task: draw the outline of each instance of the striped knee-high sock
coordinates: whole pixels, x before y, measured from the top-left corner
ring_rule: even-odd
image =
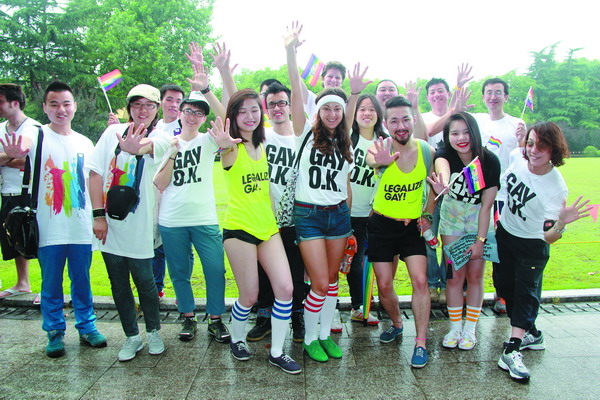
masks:
[[[463,307],[447,307],[448,312],[450,321],[450,329],[453,330],[462,331],[462,321]]]
[[[272,334],[271,332],[272,341],[270,353],[272,357],[278,357],[282,355],[284,341],[288,331],[292,308],[292,300],[285,301],[276,298],[272,310],[271,316]]]
[[[232,308],[232,318],[233,316],[231,327],[231,339],[232,343],[236,343],[240,341],[245,341],[245,329],[246,325],[251,309],[251,307],[246,308],[240,304],[238,298],[235,302]]]
[[[320,321],[320,329],[319,338],[323,340],[327,339],[331,335],[330,331],[337,303],[338,289],[338,283],[337,282],[333,283],[330,283],[327,295],[321,312]]]
[[[475,307],[467,305],[466,310],[466,319],[465,324],[463,330],[468,331],[472,333],[476,333],[475,332],[476,325],[481,312],[482,307]]]
[[[322,309],[325,300],[325,296],[319,296],[311,290],[310,291],[305,301],[304,311],[305,333],[305,338],[304,342],[308,345],[317,339],[317,325],[319,321],[319,315]]]

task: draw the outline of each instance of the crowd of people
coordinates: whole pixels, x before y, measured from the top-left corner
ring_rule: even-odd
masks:
[[[246,362],[252,355],[246,341],[258,341],[271,334],[268,362],[293,375],[301,372],[303,367],[283,351],[291,320],[293,342],[301,343],[310,358],[319,362],[342,358],[344,354],[330,333],[341,331],[337,309],[339,267],[350,239],[356,243],[356,253],[347,277],[351,298],[351,320],[379,324],[377,316],[364,313],[362,278],[365,256],[372,263],[380,302],[392,321],[380,334],[380,343],[393,343],[405,330],[393,281],[400,261],[405,262],[412,287],[412,305],[416,334],[411,366],[422,369],[428,362],[427,339],[431,302],[446,304],[451,325],[441,344],[446,348],[473,349],[477,343],[476,326],[482,308],[486,243],[495,236],[498,261],[492,267],[499,304],[505,304],[512,330],[497,364],[517,380],[531,377],[522,359],[522,349],[544,350],[544,335],[535,325],[541,293],[543,271],[549,256],[549,245],[561,237],[568,224],[590,214],[588,205],[580,198],[567,207],[567,187],[558,170],[569,153],[561,128],[547,121],[530,126],[503,111],[510,90],[507,83],[496,77],[485,82],[481,94],[489,113],[469,114],[471,67],[460,66],[453,91],[444,79],[432,78],[425,87],[432,112],[421,114],[418,104],[419,88],[410,82],[403,97],[391,79],[379,81],[375,95],[362,93],[370,82],[359,63],[350,70],[336,62],[327,63],[321,74],[323,90],[317,95],[308,90],[299,74],[296,53],[301,43],[301,25],[293,23],[283,39],[291,88],[272,78],[261,83],[258,93],[251,88],[237,89],[230,66],[230,50],[217,44],[213,59],[223,81],[223,98],[217,99],[209,84],[209,71],[201,48],[192,42],[187,57],[193,68],[188,96],[179,85],[167,84],[158,89],[146,84],[137,85],[127,93],[127,123],[111,114],[106,129],[96,144],[70,127],[78,105],[68,84],[56,81],[47,86],[42,105],[50,123],[43,125],[24,115],[25,95],[17,84],[0,84],[1,145],[2,221],[13,207],[26,204],[21,171],[41,143],[41,173],[37,215],[40,231],[38,256],[42,273],[41,305],[48,357],[64,355],[63,268],[68,265],[76,327],[82,344],[104,348],[108,339],[96,329],[89,273],[93,248],[100,250],[109,276],[112,293],[126,339],[117,357],[121,361],[131,360],[146,346],[139,330],[130,276],[136,287],[144,319],[149,354],[161,354],[166,350],[160,332],[159,306],[167,267],[182,320],[179,340],[192,341],[197,331],[196,306],[191,281],[194,264],[192,245],[198,254],[206,282],[206,313],[209,318],[208,332],[217,342],[228,343],[233,358]],[[30,291],[27,260],[16,251],[2,229],[0,236],[4,261],[15,259],[18,283],[1,293],[2,299]],[[425,242],[424,233],[431,230],[446,247],[468,235],[476,237],[466,250],[469,260],[458,268]],[[219,228],[213,184],[214,157],[218,154],[228,190],[228,202],[224,221]],[[230,328],[223,323],[225,287],[225,253],[240,293],[232,308]],[[290,183],[294,181],[293,226],[279,226],[275,215]],[[463,169],[477,162],[482,184],[474,188]],[[205,134],[198,131],[212,111],[216,118]],[[257,306],[256,324],[248,331],[247,324],[253,306]],[[350,94],[340,89],[348,74]]]

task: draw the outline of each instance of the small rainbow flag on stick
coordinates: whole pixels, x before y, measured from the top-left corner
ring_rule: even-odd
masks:
[[[307,80],[310,85],[314,87],[318,81],[323,68],[324,68],[325,64],[318,59],[313,53],[311,56],[301,76],[303,80]]]
[[[485,183],[480,161],[478,156],[466,166],[463,169],[463,173],[464,173],[470,195],[485,188]]]
[[[112,108],[108,98],[106,92],[114,87],[121,82],[122,78],[122,73],[117,69],[112,71],[97,78],[105,98],[108,104],[111,115],[112,113]]]
[[[528,107],[533,113],[534,109],[534,93],[533,88],[531,85],[525,100],[524,105],[522,112],[521,119],[523,118],[526,107]]]
[[[103,90],[107,91],[113,88],[122,81],[122,73],[117,69],[112,71],[99,77],[98,80]]]

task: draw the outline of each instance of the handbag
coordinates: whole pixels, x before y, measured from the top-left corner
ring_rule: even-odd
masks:
[[[21,196],[25,200],[23,205],[15,207],[9,212],[5,220],[4,225],[10,245],[25,259],[36,259],[39,245],[39,229],[37,219],[37,208],[41,163],[41,155],[43,139],[43,129],[39,127],[38,137],[35,157],[34,162],[34,171],[32,183],[32,192],[29,196],[29,186],[31,174],[30,160],[29,155],[26,157],[22,185],[22,191]]]
[[[280,200],[276,214],[276,219],[277,223],[280,228],[293,226],[293,213],[297,181],[299,173],[299,165],[302,152],[307,142],[309,137],[313,133],[310,131],[306,136],[298,152],[291,174],[288,179]]]

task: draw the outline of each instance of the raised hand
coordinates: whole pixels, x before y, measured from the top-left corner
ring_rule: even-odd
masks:
[[[134,123],[130,123],[128,129],[127,134],[124,139],[119,132],[115,132],[116,137],[119,141],[119,145],[122,151],[126,152],[133,155],[137,155],[143,146],[148,143],[142,143],[143,140],[147,131],[142,123],[136,129]]]
[[[390,164],[400,157],[400,153],[398,152],[391,154],[391,140],[385,140],[381,137],[380,137],[374,141],[374,149],[369,149],[368,152],[373,156],[376,163],[381,166],[386,166]]]
[[[373,82],[372,80],[364,80],[364,77],[369,67],[365,67],[364,71],[360,72],[360,63],[358,63],[354,66],[352,74],[349,70],[348,73],[348,77],[351,90],[351,94],[358,94],[364,90],[369,84]]]
[[[463,63],[462,65],[458,66],[457,83],[458,88],[464,88],[467,83],[474,78],[472,77],[474,76],[468,76],[471,74],[472,68],[473,67],[470,67],[468,63]]]
[[[119,124],[120,122],[119,120],[114,113],[109,113],[109,117],[107,123],[108,126],[115,124]]]
[[[231,51],[226,49],[226,45],[224,42],[221,46],[218,42],[217,44],[216,42],[214,50],[214,63],[216,67],[220,71],[229,70],[229,66],[231,55]]]
[[[581,203],[583,196],[579,196],[571,206],[566,207],[566,200],[564,200],[560,211],[558,220],[566,225],[570,223],[578,220],[582,218],[590,216],[590,212],[593,207],[588,205],[589,199]]]
[[[518,125],[515,133],[518,143],[520,143],[525,139],[526,133],[526,128],[524,124],[523,123],[519,123]]]
[[[16,133],[12,132],[5,135],[6,142],[0,138],[0,142],[4,148],[4,152],[9,158],[20,159],[25,158],[29,152],[29,148],[23,148],[22,143],[22,136],[16,137]]]
[[[193,79],[187,78],[187,81],[192,85],[192,91],[201,91],[206,89],[209,84],[208,71],[203,64],[192,64],[194,72]]]
[[[432,187],[435,193],[439,195],[448,192],[449,188],[450,187],[446,184],[444,182],[442,173],[437,174],[436,172],[432,172],[431,177],[427,177],[428,182]]]
[[[297,21],[292,21],[291,26],[291,30],[288,26],[285,36],[284,34],[284,44],[286,49],[295,51],[304,41],[299,40],[299,36],[302,30],[303,26]]]
[[[421,86],[417,88],[417,84],[413,81],[409,81],[409,82],[405,84],[406,93],[406,97],[408,101],[412,104],[412,108],[416,110],[418,107],[419,95],[421,90]]]
[[[227,118],[224,126],[220,117],[217,117],[216,121],[211,121],[212,130],[210,127],[208,130],[208,132],[215,141],[219,147],[223,149],[230,148],[241,142],[243,140],[240,138],[232,138],[229,133],[230,125],[229,119]]]
[[[191,42],[188,46],[189,50],[189,54],[187,53],[186,52],[186,56],[192,65],[204,65],[203,52],[203,50],[201,46],[196,42]]]
[[[456,95],[455,111],[460,112],[467,111],[471,109],[476,105],[467,103],[472,93],[470,89],[463,87],[463,88],[454,92],[455,97]]]

